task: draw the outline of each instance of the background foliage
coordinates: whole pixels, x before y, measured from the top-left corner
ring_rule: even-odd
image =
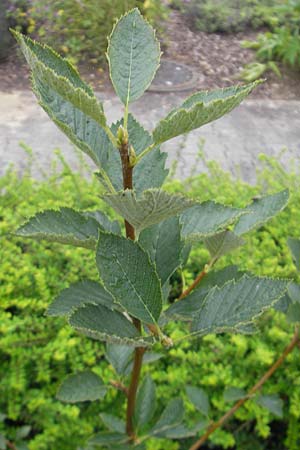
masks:
[[[71,171],[63,160],[62,172],[53,163],[48,180],[36,181],[30,178],[30,169],[21,179],[12,167],[0,180],[1,199],[0,204],[1,260],[0,281],[0,412],[6,415],[6,419],[0,427],[12,441],[21,425],[32,425],[27,439],[29,450],[73,450],[94,432],[102,429],[99,412],[120,413],[123,395],[112,390],[103,401],[79,406],[65,405],[55,399],[56,390],[66,374],[91,367],[108,383],[114,372],[104,359],[104,345],[77,335],[62,320],[44,317],[45,309],[56,294],[70,283],[85,277],[97,278],[93,258],[87,250],[43,242],[25,241],[8,234],[37,210],[59,206],[72,206],[85,209],[101,208],[108,213],[107,207],[99,201],[99,184],[94,178],[91,182]],[[211,399],[213,419],[219,417],[231,405],[223,400],[224,386],[251,387],[286,345],[292,332],[281,313],[266,314],[259,324],[262,333],[256,336],[208,336],[199,342],[186,342],[171,350],[170,355],[157,362],[155,372],[149,364],[145,369],[150,371],[158,386],[158,396],[162,405],[177,394],[187,399],[183,389],[186,384],[192,384],[205,389]],[[208,163],[208,171],[182,182],[171,179],[166,186],[170,192],[184,191],[202,200],[213,198],[218,201],[243,207],[254,195],[276,191],[286,187],[291,188],[291,200],[287,209],[262,228],[250,235],[246,246],[220,261],[217,268],[221,268],[226,263],[235,263],[258,274],[293,278],[297,276],[286,243],[287,236],[299,237],[300,212],[298,207],[300,199],[299,176],[295,161],[289,173],[285,172],[279,162],[262,156],[263,168],[254,187],[234,180],[213,162]],[[264,387],[263,393],[279,394],[284,401],[284,419],[280,420],[250,400],[237,414],[235,419],[223,430],[218,430],[212,437],[213,448],[230,448],[235,445],[236,450],[258,449],[269,450],[285,446],[289,450],[299,449],[300,423],[299,403],[300,399],[299,356],[296,349],[289,357],[285,364]],[[188,282],[207,261],[207,251],[200,246],[194,250],[184,277]],[[188,441],[171,443],[163,441],[148,442],[149,450],[172,450],[188,448]],[[186,400],[187,411],[191,418],[198,414]],[[174,288],[182,281],[178,272],[173,280]],[[182,330],[174,327],[172,338],[180,337]]]

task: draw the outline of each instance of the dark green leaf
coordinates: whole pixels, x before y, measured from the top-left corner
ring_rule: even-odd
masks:
[[[119,305],[114,304],[114,300],[110,294],[105,290],[101,284],[91,280],[85,280],[74,284],[62,291],[49,307],[47,311],[47,315],[52,316],[63,316],[68,315],[74,311],[77,308],[86,304],[99,304],[107,307],[111,309]]]
[[[253,277],[251,278],[245,275],[237,281],[230,281],[220,288],[216,287],[211,290],[203,301],[201,307],[195,316],[192,325],[192,334],[199,335],[203,335],[213,333],[232,332],[244,325],[251,323],[267,309],[273,306],[284,294],[288,286],[288,282],[283,280],[275,280],[264,278]]]
[[[181,228],[178,217],[173,217],[147,229],[142,232],[139,237],[139,242],[144,249],[149,253],[151,260],[155,263],[156,269],[162,285],[163,285],[173,273],[181,264],[181,253],[183,245],[181,238]]]
[[[293,303],[300,303],[300,285],[296,283],[292,282],[291,282],[288,287],[288,294],[290,298]]]
[[[181,216],[181,221],[183,225],[182,235],[187,241],[192,243],[200,241],[204,238],[213,234],[226,228],[240,217],[244,213],[243,210],[230,207],[210,201],[208,201],[195,205],[185,211]]]
[[[106,427],[111,431],[123,434],[125,434],[125,422],[119,418],[113,415],[105,413],[100,413],[100,417]]]
[[[114,27],[111,35],[109,39],[108,51],[107,53],[110,70],[110,76],[116,92],[123,103],[127,105],[141,96],[149,86],[158,68],[160,59],[160,46],[155,37],[154,31],[150,25],[143,19],[137,7],[120,18]]]
[[[70,208],[61,208],[58,210],[46,210],[37,214],[30,219],[15,232],[19,236],[28,237],[38,239],[45,239],[49,241],[83,247],[90,249],[94,249],[98,238],[98,233],[100,228],[100,224],[96,220],[91,217],[87,217],[83,214],[76,211]]]
[[[102,229],[108,232],[110,232],[114,234],[121,234],[121,228],[119,223],[117,220],[111,221],[103,212],[99,211],[90,211],[83,214],[85,215],[94,218],[99,224],[101,228]]]
[[[245,243],[244,239],[237,236],[232,232],[228,230],[225,230],[204,239],[204,243],[210,253],[212,259],[215,261],[226,254],[241,246]]]
[[[106,349],[106,357],[111,364],[119,375],[124,375],[125,371],[131,360],[133,352],[133,349],[130,347],[125,345],[111,344],[107,344]]]
[[[295,264],[298,271],[300,270],[300,240],[296,238],[288,237],[287,241],[288,245],[293,257],[293,260]]]
[[[289,305],[287,313],[287,318],[290,323],[300,323],[300,303],[293,303]]]
[[[97,434],[91,438],[87,443],[96,446],[102,446],[99,448],[103,448],[103,445],[110,447],[110,444],[116,444],[120,443],[120,444],[124,443],[128,440],[128,436],[125,434],[118,433],[112,432],[103,432]]]
[[[208,420],[201,420],[203,421],[199,422],[194,426],[192,428],[188,428],[184,425],[183,424],[165,431],[163,434],[165,438],[170,439],[184,439],[195,436],[197,433],[206,428],[209,424]]]
[[[149,375],[146,375],[142,383],[139,388],[137,395],[135,411],[135,422],[138,427],[142,427],[148,424],[152,419],[155,412],[156,402],[155,384]]]
[[[6,450],[6,441],[5,437],[1,434],[0,435],[0,450]]]
[[[183,420],[184,408],[182,399],[178,398],[175,398],[169,402],[169,403],[162,413],[162,414],[157,422],[150,432],[150,434],[157,436],[163,436],[169,430],[181,424],[182,420]]]
[[[162,307],[162,294],[159,280],[154,267],[149,258],[148,254],[141,248],[139,244],[128,239],[118,236],[101,232],[97,248],[96,257],[97,264],[101,278],[105,287],[129,314],[145,322],[154,324],[158,320]]]
[[[241,216],[236,224],[233,232],[239,236],[253,229],[258,227],[269,220],[274,216],[284,209],[287,204],[289,197],[289,190],[285,190],[278,193],[253,200],[253,203],[252,203],[244,209],[247,214]]]
[[[155,362],[163,357],[164,355],[160,353],[150,352],[147,351],[144,356],[143,359],[143,365]],[[133,361],[130,361],[128,365],[126,367],[124,371],[124,375],[128,375],[131,373],[133,366]]]
[[[276,395],[261,395],[256,399],[256,403],[258,404],[269,411],[277,417],[282,418],[283,416],[283,402],[281,398]]]
[[[107,388],[103,383],[102,379],[91,371],[87,371],[79,373],[70,376],[65,379],[59,389],[57,394],[57,398],[61,401],[69,403],[72,403],[88,401],[94,401],[103,398],[107,390]]]
[[[210,406],[208,396],[204,390],[200,388],[192,386],[187,386],[186,389],[187,395],[190,401],[191,401],[198,411],[200,411],[203,415],[208,416],[209,414]]]
[[[210,92],[206,91],[199,92],[194,94],[185,100],[182,105],[170,112],[167,117],[161,120],[153,131],[154,142],[158,144],[162,143],[174,137],[187,133],[221,117],[239,105],[244,98],[248,96],[260,81],[243,86],[234,86],[223,89],[214,90]]]
[[[247,394],[245,390],[237,387],[229,387],[225,389],[224,394],[224,400],[228,402],[234,402],[239,400],[245,397]]]

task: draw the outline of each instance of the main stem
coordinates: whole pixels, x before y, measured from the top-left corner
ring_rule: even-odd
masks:
[[[189,450],[197,450],[207,441],[210,436],[215,430],[219,428],[232,417],[235,413],[248,399],[254,395],[273,374],[282,364],[286,358],[299,343],[300,342],[299,335],[299,327],[296,327],[294,335],[289,344],[274,364],[270,368],[261,378],[249,391],[247,395],[243,398],[236,402],[236,404],[216,422],[209,426],[205,434],[191,446]]]
[[[142,364],[143,357],[145,350],[143,347],[137,347],[134,352],[134,357],[133,368],[132,370],[130,384],[128,388],[126,419],[126,432],[132,442],[136,439],[133,420],[136,400],[136,396],[138,387]],[[122,163],[123,183],[124,190],[127,189],[133,189],[133,166],[132,168],[129,161],[128,142],[123,142],[119,149]],[[133,226],[125,220],[126,237],[135,240],[135,230]],[[141,331],[141,321],[133,317],[133,322],[138,331]]]

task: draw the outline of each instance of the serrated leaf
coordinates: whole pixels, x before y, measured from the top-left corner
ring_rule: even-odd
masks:
[[[76,330],[91,338],[108,342],[136,346],[145,346],[150,345],[151,341],[150,339],[146,340],[141,337],[138,331],[132,323],[122,314],[116,311],[111,310],[101,305],[93,305],[89,304],[82,307],[73,312],[69,319],[70,325]]]
[[[101,412],[100,417],[105,426],[111,431],[116,432],[121,434],[125,434],[125,422],[116,416],[106,413],[102,413]]]
[[[20,46],[23,53],[33,73],[33,77],[41,83],[48,86],[52,89],[64,99],[69,102],[84,113],[89,117],[97,122],[102,126],[105,126],[106,122],[102,106],[98,101],[91,88],[82,81],[78,73],[69,62],[61,57],[48,46],[39,44],[39,43],[20,33],[13,31],[13,33]]]
[[[291,251],[294,263],[295,264],[298,271],[300,270],[300,240],[296,238],[288,237],[287,241],[290,251]]]
[[[58,127],[71,141],[75,145],[90,157],[98,167],[106,166],[110,152],[119,153],[113,148],[107,135],[103,128],[94,120],[89,117],[69,102],[64,99],[46,84],[33,78],[33,90],[37,97],[41,106],[49,116],[50,118]]]
[[[287,318],[290,323],[300,323],[300,303],[293,303],[289,305],[287,312]]]
[[[281,398],[279,396],[275,395],[261,395],[256,399],[256,403],[265,408],[277,417],[282,418],[283,416],[283,402]]]
[[[102,229],[106,231],[110,232],[114,234],[121,234],[121,230],[120,223],[116,220],[110,220],[103,212],[99,211],[89,211],[84,213],[85,216],[91,217],[95,219],[99,224],[101,228]]]
[[[96,252],[96,260],[100,276],[103,282],[104,287],[110,292],[115,299],[128,313],[146,323],[155,324],[159,317],[162,307],[162,295],[160,283],[153,264],[150,260],[148,254],[143,250],[139,244],[123,237],[104,233],[100,233],[99,240]]]
[[[110,447],[109,443],[110,444],[126,443],[128,439],[128,435],[114,432],[103,432],[97,434],[91,438],[87,443],[96,446],[98,445],[102,447],[104,445]]]
[[[86,304],[99,304],[107,307],[111,309],[119,306],[114,304],[114,298],[105,290],[101,284],[91,280],[85,280],[73,284],[69,287],[63,290],[58,296],[50,305],[47,311],[47,315],[52,316],[63,316],[71,314],[76,309]]]
[[[164,433],[164,437],[168,439],[184,439],[195,436],[196,434],[205,428],[207,428],[209,424],[208,420],[201,420],[203,421],[199,422],[194,426],[192,428],[188,428],[184,425],[183,424],[170,429],[165,431]]]
[[[260,82],[260,81],[242,86],[234,86],[227,88],[210,91],[202,91],[194,94],[185,100],[182,105],[170,112],[167,117],[161,120],[153,131],[153,139],[155,143],[159,144],[180,135],[187,133],[221,117],[232,110],[242,102]]]
[[[278,193],[259,198],[253,201],[250,205],[245,208],[245,212],[249,214],[242,215],[239,219],[234,228],[234,233],[240,236],[241,235],[261,225],[266,222],[274,216],[284,209],[287,204],[289,197],[289,190],[285,190]]]
[[[288,282],[283,280],[274,280],[265,278],[251,277],[245,275],[237,281],[230,281],[220,288],[216,287],[211,290],[203,301],[201,307],[195,316],[192,325],[192,334],[201,336],[207,334],[214,333],[231,332],[237,329],[241,326],[251,323],[267,309],[273,306],[284,294],[288,286]]]
[[[208,396],[204,390],[200,388],[192,386],[187,386],[186,388],[186,392],[189,399],[191,401],[198,411],[202,413],[203,415],[208,416],[209,414],[210,406]]]
[[[162,190],[154,189],[143,192],[138,198],[134,192],[135,191],[128,190],[114,194],[103,195],[103,199],[119,214],[129,222],[136,230],[138,235],[142,230],[181,213],[192,206],[195,202],[181,195],[175,194],[170,194]]]
[[[135,167],[134,172],[133,183],[135,192],[140,193],[148,189],[161,187],[169,171],[165,168],[165,164],[167,156],[166,152],[161,152],[159,147],[155,147],[152,151],[145,155]],[[152,144],[152,137],[134,117],[131,113],[128,116],[128,124],[129,146],[133,147],[137,156],[147,147]],[[119,152],[113,148],[111,143],[108,153],[108,160],[102,165],[117,192],[123,189],[122,167]],[[123,119],[112,125],[111,130],[115,136],[120,125],[123,125]],[[105,185],[105,180],[102,180],[100,173],[99,178]]]
[[[287,293],[283,295],[279,301],[274,305],[274,309],[281,312],[286,313],[287,313],[289,307],[292,302],[288,292]]]
[[[224,400],[228,402],[234,402],[246,397],[247,394],[245,390],[240,388],[234,387],[229,387],[225,389],[224,394]]]
[[[181,255],[183,244],[181,240],[181,226],[178,217],[173,217],[142,231],[139,237],[139,242],[144,249],[148,252],[151,259],[155,264],[156,270],[163,286],[168,279],[181,264]]]
[[[168,317],[185,321],[191,321],[196,314],[200,311],[204,300],[209,291],[215,286],[222,286],[230,280],[237,280],[243,276],[244,272],[239,272],[237,266],[229,266],[221,270],[209,272],[202,280],[198,287],[190,294],[185,298],[172,304],[165,312]]]
[[[181,424],[183,417],[184,411],[184,407],[182,399],[178,398],[173,398],[168,404],[162,413],[160,417],[150,432],[151,435],[159,436],[163,436],[169,430]]]
[[[94,249],[98,238],[98,233],[101,226],[96,220],[72,209],[63,207],[58,210],[46,210],[37,214],[30,219],[15,232],[19,236],[28,237],[38,239],[45,239],[52,242],[58,242],[64,244],[70,244],[76,246],[84,247],[90,249]]]
[[[152,379],[149,375],[146,375],[143,381],[138,390],[137,396],[134,416],[135,418],[135,422],[137,427],[142,427],[148,424],[154,416],[156,404],[156,398],[155,385]]]
[[[207,201],[200,204],[195,205],[185,211],[181,216],[181,221],[183,226],[182,233],[183,238],[189,243],[196,243],[204,239],[205,237],[210,236],[226,228],[240,217],[244,212],[243,210],[230,207],[210,201]]]
[[[102,379],[91,371],[86,371],[69,376],[65,379],[60,387],[58,392],[57,397],[60,401],[70,403],[74,403],[88,401],[94,401],[103,398],[107,390],[107,388],[103,383]]]
[[[300,285],[296,283],[292,282],[291,282],[288,287],[288,294],[290,298],[290,300],[294,303],[300,303]]]
[[[215,261],[226,254],[245,244],[245,240],[236,235],[232,231],[226,230],[204,239],[204,243],[206,247],[209,251],[212,259]]]
[[[132,357],[133,351],[131,347],[125,345],[111,344],[107,344],[106,349],[106,357],[111,364],[119,375],[124,375],[127,367]]]
[[[160,46],[158,41],[156,40],[153,28],[143,19],[137,7],[120,18],[114,27],[111,35],[109,39],[108,51],[107,53],[110,70],[110,76],[116,92],[122,102],[126,105],[139,98],[149,86],[158,68],[160,59]]]

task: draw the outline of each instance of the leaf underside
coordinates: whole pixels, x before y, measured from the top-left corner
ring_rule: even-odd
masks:
[[[204,243],[207,249],[208,249],[213,260],[216,260],[230,252],[241,246],[245,243],[244,239],[236,235],[232,231],[226,230],[204,239]]]

